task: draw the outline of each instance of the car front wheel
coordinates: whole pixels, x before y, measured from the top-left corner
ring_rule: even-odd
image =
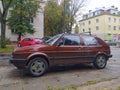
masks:
[[[106,67],[107,61],[105,55],[98,55],[95,60],[94,62],[94,66],[98,69],[102,69]]]
[[[33,59],[29,62],[28,66],[29,72],[32,76],[40,76],[44,74],[48,67],[48,64],[44,58],[38,57]]]

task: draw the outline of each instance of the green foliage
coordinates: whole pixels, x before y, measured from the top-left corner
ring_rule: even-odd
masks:
[[[12,10],[10,10],[10,15],[8,19],[8,25],[11,30],[14,30],[14,33],[18,35],[20,37],[17,39],[20,39],[22,35],[25,35],[27,33],[33,34],[35,31],[33,27],[33,24],[31,22],[36,15],[38,10],[40,7],[40,1],[34,0],[23,0],[25,1],[21,0],[16,0],[16,2],[14,4],[12,8]]]
[[[84,2],[86,2],[86,0],[63,0],[65,1],[60,4],[57,3],[51,0],[49,0],[45,7],[45,17],[44,15],[45,21],[44,25],[45,29],[45,35],[53,36],[53,35],[66,31],[70,30],[71,32],[73,24],[75,23],[75,19],[76,17],[79,13],[81,9],[84,5]],[[79,31],[75,32],[78,33],[78,32]]]
[[[53,88],[49,86],[48,85],[47,90],[70,90],[67,88]]]
[[[56,3],[57,2],[50,1],[46,4],[45,9],[45,15],[44,13],[45,17],[44,15],[45,21],[45,25],[44,23],[45,27],[44,25],[45,29],[45,35],[52,36],[62,32],[63,21],[62,23],[63,15],[62,17],[63,8]]]
[[[6,25],[8,13],[9,9],[11,6],[11,4],[12,6],[15,0],[0,0],[1,5],[0,10],[0,16],[1,30],[1,48],[5,48],[6,47],[6,43],[5,39],[6,35],[5,36],[6,32]]]
[[[13,46],[8,46],[5,48],[0,48],[0,53],[6,53],[11,52],[15,49],[14,48]]]
[[[5,38],[5,43],[8,44],[10,43],[10,39],[9,38]],[[1,44],[1,38],[0,38],[0,44]],[[1,36],[0,36],[1,37]]]
[[[118,85],[117,90],[120,90],[120,86],[119,87]]]
[[[75,33],[78,34],[79,32],[79,26],[77,24],[75,27]]]

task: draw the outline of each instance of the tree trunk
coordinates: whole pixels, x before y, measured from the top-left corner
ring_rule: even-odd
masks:
[[[3,20],[1,20],[1,48],[6,48],[6,42],[5,38],[6,34],[5,36],[6,28],[6,22]]]
[[[18,39],[18,43],[21,39],[22,34],[20,33],[19,32]]]

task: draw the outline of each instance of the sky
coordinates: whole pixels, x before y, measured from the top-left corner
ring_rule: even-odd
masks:
[[[95,8],[104,7],[108,8],[109,7],[113,6],[118,7],[118,10],[120,10],[120,0],[88,0],[87,7],[86,5],[85,11],[88,12],[90,10],[95,10]]]

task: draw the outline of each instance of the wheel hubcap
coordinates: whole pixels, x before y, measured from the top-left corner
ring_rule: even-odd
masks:
[[[35,74],[39,74],[43,72],[44,72],[45,68],[45,66],[44,62],[36,61],[32,63],[31,66],[31,72]]]
[[[103,67],[105,66],[105,61],[106,63],[104,56],[103,58],[102,56],[98,58],[97,62],[98,66]]]

